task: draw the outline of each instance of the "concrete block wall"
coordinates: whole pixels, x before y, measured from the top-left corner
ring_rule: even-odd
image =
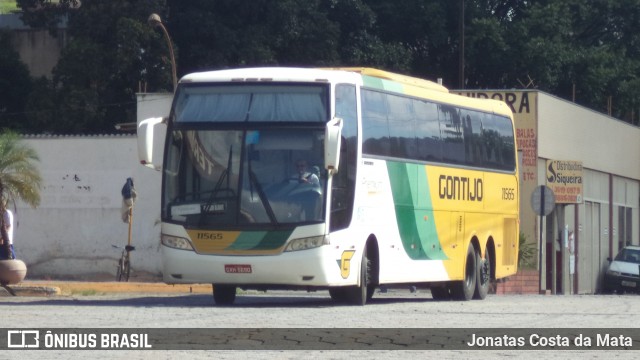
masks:
[[[121,189],[128,177],[132,177],[138,194],[138,199],[134,207],[132,227],[132,244],[137,248],[132,254],[132,280],[160,279],[161,265],[159,248],[160,228],[160,173],[140,165],[137,153],[137,138],[133,135],[117,135],[113,136],[57,136],[25,137],[24,141],[36,150],[40,158],[39,167],[43,180],[41,191],[42,202],[36,210],[18,202],[15,217],[14,245],[17,257],[24,261],[28,266],[27,279],[113,279],[120,252],[111,245],[125,246],[128,240],[128,224],[123,222],[121,215],[122,200]]]

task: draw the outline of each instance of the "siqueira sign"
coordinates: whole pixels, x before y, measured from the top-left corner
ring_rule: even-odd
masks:
[[[582,162],[577,161],[546,160],[546,180],[547,186],[553,190],[556,198],[556,203],[563,203],[567,204],[578,203],[582,203],[583,185],[583,173]]]

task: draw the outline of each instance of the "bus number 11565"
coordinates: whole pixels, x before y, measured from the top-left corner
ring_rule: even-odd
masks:
[[[515,189],[513,188],[502,188],[502,199],[505,200],[515,200]]]

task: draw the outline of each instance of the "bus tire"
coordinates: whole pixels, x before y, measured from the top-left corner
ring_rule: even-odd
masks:
[[[234,303],[236,296],[236,287],[231,285],[213,285],[213,295],[215,303],[222,306],[232,305]]]
[[[365,246],[362,257],[360,271],[360,285],[350,287],[346,289],[347,301],[349,304],[362,306],[366,304],[367,300],[371,298],[375,289],[371,283],[371,263],[367,255],[367,247]]]
[[[476,286],[473,298],[476,299],[481,300],[485,299],[489,291],[492,276],[491,271],[491,259],[489,249],[485,250],[485,255],[484,260],[481,256],[479,252],[476,252],[477,269],[477,273]]]
[[[457,300],[467,301],[472,299],[475,291],[477,274],[476,253],[472,244],[469,244],[465,260],[465,267],[462,281],[456,281],[452,283],[452,295]]]

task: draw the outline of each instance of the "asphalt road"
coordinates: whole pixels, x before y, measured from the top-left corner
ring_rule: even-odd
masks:
[[[76,328],[125,328],[148,329],[153,332],[176,328],[180,330],[222,328],[237,329],[283,329],[311,336],[309,344],[313,344],[320,329],[374,329],[361,332],[366,339],[358,339],[357,343],[382,341],[373,332],[388,329],[391,334],[384,335],[404,337],[414,333],[436,338],[433,334],[439,328],[470,340],[473,333],[492,328],[498,334],[516,337],[518,332],[542,329],[546,336],[564,335],[567,328],[574,334],[582,331],[607,333],[624,328],[621,332],[637,334],[640,321],[640,298],[636,295],[612,295],[556,296],[528,295],[490,296],[484,301],[459,302],[455,301],[438,302],[432,300],[428,290],[412,293],[404,289],[392,289],[386,294],[377,293],[370,303],[363,307],[334,305],[326,292],[309,293],[293,292],[246,293],[238,297],[233,307],[214,306],[211,294],[130,294],[116,293],[86,296],[81,295],[46,297],[0,297],[1,328],[14,327],[21,329]],[[243,350],[192,351],[184,350],[105,351],[51,350],[4,352],[12,358],[95,358],[160,359],[185,355],[190,358],[243,359],[275,358],[280,359],[324,359],[395,358],[418,359],[434,357],[445,359],[476,358],[563,358],[593,359],[598,358],[634,359],[640,357],[640,350],[599,349],[596,345],[588,350],[548,350],[543,345],[536,351],[516,350],[473,350],[459,349],[439,351],[408,346],[409,350],[389,350],[384,346],[374,346],[375,350],[366,350],[366,346],[349,346],[349,333],[336,330],[335,348],[356,350],[334,350],[330,347],[311,346],[293,351],[278,345],[278,339],[267,339],[263,346],[250,339],[239,342],[237,330],[231,347]],[[640,349],[640,338],[633,336],[633,348]],[[280,330],[268,332],[277,338]]]

